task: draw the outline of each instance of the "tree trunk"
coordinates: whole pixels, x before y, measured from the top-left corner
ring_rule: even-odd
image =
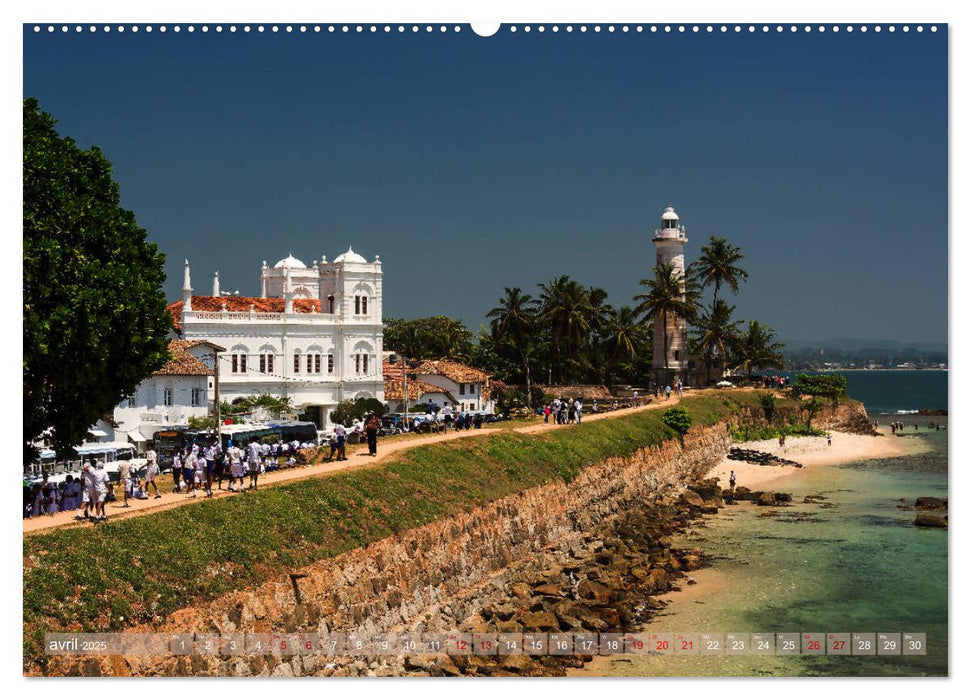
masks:
[[[532,408],[531,395],[531,381],[529,365],[524,353],[523,355],[527,395],[527,407],[531,409]]]

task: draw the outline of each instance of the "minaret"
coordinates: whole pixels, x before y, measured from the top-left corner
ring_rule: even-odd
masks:
[[[190,276],[190,269],[189,262],[186,258],[184,265],[184,280],[182,289],[183,311],[192,311],[191,303],[192,295],[192,291]]]
[[[288,267],[285,272],[284,296],[285,302],[285,306],[284,310],[287,315],[293,313],[293,294],[290,268]]]
[[[267,268],[267,264],[265,260],[263,260],[261,270],[261,298],[266,298],[266,286]]]
[[[669,314],[667,320],[667,346],[665,354],[665,330],[660,324],[660,319],[656,319],[653,337],[652,380],[663,389],[667,385],[674,386],[675,379],[679,377],[685,382],[688,363],[685,319]],[[684,245],[687,241],[685,226],[679,225],[679,217],[670,203],[665,209],[661,217],[661,227],[655,230],[653,239],[656,249],[656,266],[670,264],[676,272],[683,276],[685,272]]]
[[[212,296],[217,298],[220,297],[219,274],[217,270],[214,274],[213,284],[212,291]]]

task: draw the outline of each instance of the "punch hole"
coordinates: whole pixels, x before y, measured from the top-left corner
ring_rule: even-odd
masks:
[[[496,34],[500,28],[500,23],[472,23],[471,26],[472,31],[478,36],[483,37],[490,37]]]

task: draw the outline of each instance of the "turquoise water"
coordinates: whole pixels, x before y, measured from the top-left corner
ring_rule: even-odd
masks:
[[[793,493],[794,504],[787,508],[767,509],[748,504],[729,506],[690,533],[683,544],[700,547],[714,558],[712,567],[695,573],[698,583],[673,596],[667,609],[647,627],[647,631],[684,632],[922,632],[927,634],[927,656],[736,656],[638,657],[630,664],[605,667],[601,672],[640,675],[945,676],[948,672],[948,532],[940,529],[919,529],[913,526],[914,512],[897,508],[921,496],[947,497],[947,431],[928,430],[928,423],[942,420],[936,417],[899,416],[908,425],[903,437],[887,435],[888,440],[920,440],[930,451],[918,455],[807,468],[772,483],[773,490]],[[923,399],[917,394],[892,397],[892,390],[878,385],[880,379],[866,376],[851,385],[852,396],[887,396],[879,406],[887,411],[918,405]],[[917,386],[931,398],[946,390],[946,373],[918,372],[923,382],[896,372],[879,372],[888,384]],[[831,507],[801,502],[809,494],[823,494]],[[768,510],[775,510],[775,517],[762,517]]]

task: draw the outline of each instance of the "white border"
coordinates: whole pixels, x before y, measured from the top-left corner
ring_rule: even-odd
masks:
[[[2,27],[7,69],[2,76],[4,90],[2,182],[5,230],[12,231],[21,226],[18,206],[11,193],[20,192],[20,103],[22,92],[22,22],[227,22],[257,22],[276,19],[288,22],[425,23],[516,22],[683,23],[876,23],[950,23],[950,113],[951,193],[967,192],[964,175],[967,151],[963,130],[968,91],[961,83],[967,83],[967,50],[960,40],[965,27],[956,12],[956,3],[935,1],[858,3],[819,0],[801,5],[775,2],[719,2],[700,0],[687,5],[611,1],[542,3],[528,0],[500,0],[472,5],[450,2],[380,0],[363,5],[277,1],[270,3],[169,1],[154,8],[134,3],[54,0],[40,5],[6,8]],[[404,679],[352,685],[332,679],[324,685],[289,684],[290,692],[412,695],[475,698],[502,693],[611,693],[623,697],[665,693],[706,692],[731,696],[770,692],[796,698],[835,693],[879,693],[885,697],[910,697],[916,692],[952,695],[957,685],[952,680],[968,675],[953,649],[966,620],[967,606],[958,595],[951,595],[951,682],[937,682],[930,688],[915,680],[829,679],[782,681],[737,680],[725,684],[712,679],[672,680],[657,679],[552,681],[476,682],[409,682]],[[962,329],[968,327],[968,312],[954,304],[951,319],[950,375],[951,417],[951,497],[963,495],[968,480],[956,455],[968,454],[968,437],[960,428],[967,412],[967,339]],[[4,547],[10,574],[4,579],[4,672],[23,683],[20,664],[21,584],[12,537]],[[961,198],[952,198],[950,230],[961,233],[950,237],[950,278],[952,303],[969,295],[968,277],[952,274],[969,263]],[[9,287],[3,312],[8,329],[20,326],[20,309],[9,300],[20,298],[21,256],[5,250],[0,277]],[[110,692],[136,692],[148,698],[203,689],[201,680],[138,681],[138,686],[116,686]],[[86,682],[82,688],[67,680],[58,680],[52,689],[37,681],[17,687],[18,693],[101,693],[103,681]],[[21,381],[15,374],[15,356],[4,356],[2,381],[7,397],[21,396]],[[952,546],[950,591],[962,591],[967,580],[966,561],[954,561],[957,548]],[[204,688],[205,693],[243,690],[245,681],[218,680]],[[19,404],[3,408],[7,425],[19,425]],[[959,517],[953,521],[950,537],[965,543],[966,531]],[[271,689],[264,683],[244,686],[262,693]],[[3,509],[12,516],[20,506]],[[11,437],[18,441],[20,430],[14,430]],[[9,488],[3,496],[17,495]]]

